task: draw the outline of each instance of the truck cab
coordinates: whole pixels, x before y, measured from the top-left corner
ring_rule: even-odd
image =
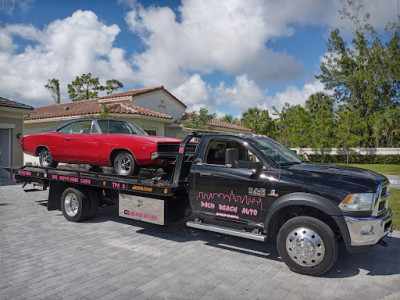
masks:
[[[392,215],[388,202],[390,196],[388,180],[384,176],[362,169],[308,163],[291,151],[269,138],[261,136],[204,135],[198,145],[188,177],[188,192],[194,221],[188,222],[188,226],[251,238],[257,240],[264,240],[268,237],[277,237],[277,248],[283,260],[295,272],[311,275],[321,274],[330,269],[337,257],[337,241],[343,241],[350,252],[364,251],[378,243],[385,244],[381,239],[391,231]]]

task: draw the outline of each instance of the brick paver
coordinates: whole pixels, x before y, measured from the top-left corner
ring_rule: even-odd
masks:
[[[279,258],[273,241],[263,243],[187,228],[182,221],[165,227],[119,218],[116,207],[101,209],[95,219],[80,224],[66,221],[60,211],[46,211],[47,191],[26,193],[18,186],[0,186],[0,299],[200,299],[400,299],[400,232],[395,232],[387,238],[388,248],[377,246],[365,253],[350,255],[342,245],[337,263],[331,271],[319,278],[304,276],[291,272]]]

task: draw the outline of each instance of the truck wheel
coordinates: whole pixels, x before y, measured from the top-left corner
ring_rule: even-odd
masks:
[[[39,152],[39,161],[41,166],[44,167],[50,167],[54,168],[57,167],[58,163],[59,162],[54,161],[54,160],[51,155],[49,150],[46,148],[45,148]]]
[[[85,194],[79,190],[75,188],[69,187],[63,193],[61,199],[61,209],[65,218],[69,221],[73,222],[77,222],[85,220],[88,215],[89,209],[89,201]]]
[[[125,176],[129,176],[136,175],[139,173],[140,169],[131,153],[124,151],[117,154],[114,160],[114,165],[113,163],[115,173],[119,175]]]
[[[314,276],[320,275],[330,270],[336,261],[338,253],[338,245],[334,233],[328,225],[321,221],[315,218],[307,216],[300,216],[291,219],[284,224],[279,231],[277,238],[277,249],[282,259],[291,270],[297,273]]]

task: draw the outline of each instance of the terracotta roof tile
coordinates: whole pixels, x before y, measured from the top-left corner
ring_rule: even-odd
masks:
[[[25,120],[32,120],[52,118],[62,117],[79,116],[95,114],[100,114],[102,111],[102,104],[98,103],[97,99],[93,100],[83,100],[74,102],[57,104],[47,106],[39,107],[35,109],[36,114],[33,114]],[[109,110],[109,113],[120,114],[124,114],[141,115],[154,117],[166,119],[172,119],[172,116],[167,115],[159,112],[133,105],[125,103],[111,103],[106,105]]]
[[[226,128],[243,131],[251,132],[252,130],[248,128],[241,126],[225,122],[216,119],[213,119],[207,123],[212,126]]]

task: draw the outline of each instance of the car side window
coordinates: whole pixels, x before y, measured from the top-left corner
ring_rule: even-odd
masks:
[[[206,157],[206,163],[209,164],[221,165],[225,165],[225,154],[227,148],[237,148],[239,151],[239,160],[256,161],[257,158],[248,150],[241,144],[236,142],[230,141],[218,140],[214,140],[210,142]]]
[[[109,120],[109,133],[112,134],[130,134],[131,132],[129,128],[125,122],[119,121]]]
[[[104,134],[108,134],[109,133],[108,124],[108,120],[97,120],[97,122],[100,128],[102,133]]]
[[[63,133],[68,133],[89,134],[91,129],[91,125],[92,121],[90,120],[86,121],[80,121],[71,123],[57,131]]]

